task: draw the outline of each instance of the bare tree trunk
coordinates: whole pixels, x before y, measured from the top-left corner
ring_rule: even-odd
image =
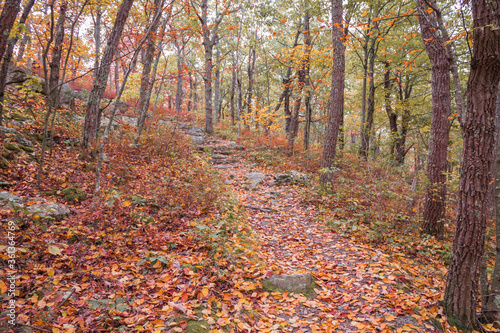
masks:
[[[141,84],[139,98],[137,129],[136,137],[134,141],[137,143],[141,135],[148,112],[150,100],[148,97],[148,91],[150,98],[151,67],[154,59],[155,51],[155,37],[164,1],[165,0],[154,0],[154,9],[150,25],[148,28],[149,30],[148,38],[146,44],[146,48],[143,59],[143,69],[141,79]]]
[[[19,11],[20,0],[6,0],[3,6],[2,11],[0,15],[0,58],[2,58],[6,49],[10,33],[16,18]]]
[[[330,102],[329,116],[328,123],[325,135],[325,140],[322,161],[322,168],[327,170],[321,174],[320,179],[321,184],[325,185],[333,182],[334,173],[330,170],[334,165],[340,120],[342,113],[344,101],[344,84],[345,62],[345,48],[343,41],[342,17],[343,13],[342,0],[331,0],[332,30],[333,61],[332,70],[332,80]]]
[[[99,66],[100,53],[101,43],[101,20],[102,14],[100,5],[97,5],[96,14],[94,20],[94,33],[95,51],[94,68],[93,77],[95,78],[97,74],[97,69]]]
[[[15,61],[15,64],[19,63],[23,59],[25,50],[26,49],[26,45],[28,45],[31,39],[30,38],[30,27],[29,25],[25,28],[27,28],[27,30],[24,34],[20,44],[18,54]],[[28,61],[27,65],[25,66],[31,66],[31,61]]]
[[[177,75],[176,96],[176,104],[175,102],[177,112],[182,112],[183,86],[182,88],[183,82],[183,75],[182,71],[183,71],[182,55],[178,53],[177,60]]]
[[[98,135],[98,131],[100,126],[100,103],[102,95],[105,91],[107,79],[110,71],[110,67],[116,50],[126,21],[134,0],[123,0],[118,10],[113,28],[109,36],[108,41],[101,60],[101,65],[98,70],[94,81],[92,90],[90,93],[87,106],[83,133],[82,148],[84,152],[84,157],[87,153],[87,150],[91,147],[95,148]]]
[[[220,92],[220,52],[219,37],[217,34],[215,43],[216,45],[216,56],[215,61],[216,65],[215,72],[214,95],[214,121],[216,124],[219,120],[219,116],[221,107]]]
[[[449,320],[456,324],[469,328],[478,326],[476,320],[479,275],[484,253],[485,236],[488,207],[488,190],[491,179],[492,161],[494,146],[496,100],[500,76],[500,30],[495,27],[500,26],[500,0],[476,0],[472,2],[473,27],[472,31],[473,49],[467,95],[467,113],[463,115],[462,130],[464,140],[456,228],[452,250],[453,254],[448,273],[444,299],[444,309]]]
[[[438,237],[442,237],[444,232],[445,205],[446,193],[447,150],[449,135],[451,108],[450,79],[450,67],[442,36],[436,34],[435,26],[437,25],[435,14],[426,12],[428,7],[423,0],[417,0],[417,7],[422,35],[431,64],[432,78],[432,108],[433,112],[429,144],[427,175],[429,181],[423,214],[422,232]]]
[[[232,75],[231,87],[230,100],[230,104],[231,124],[235,126],[235,100],[236,80],[236,64],[237,63],[233,62]]]
[[[254,82],[253,77],[255,65],[256,53],[255,48],[250,49],[249,60],[247,71],[248,75],[248,81],[247,102],[247,113],[248,117],[251,117],[253,110],[252,111],[253,86]],[[248,129],[249,125],[247,121],[245,124]],[[255,126],[258,127],[258,125]]]
[[[368,153],[370,146],[370,138],[372,131],[374,111],[375,111],[375,93],[374,70],[375,58],[376,54],[375,49],[375,40],[374,38],[368,51],[368,71],[367,75],[368,87],[368,96],[366,117],[366,121],[362,123],[362,127],[360,145],[359,154],[366,159],[368,157]],[[366,85],[364,82],[364,87],[366,90]]]
[[[118,93],[120,88],[119,67],[119,60],[117,59],[114,63],[114,80],[115,90],[118,95]],[[117,50],[116,55],[118,59],[120,52],[120,50]]]
[[[8,41],[7,49],[4,55],[0,71],[0,126],[4,125],[3,124],[3,109],[5,92],[7,75],[13,54],[14,48],[18,40],[17,33],[15,36],[11,37]],[[18,23],[20,25],[24,25],[27,19],[35,0],[29,0],[24,7],[23,12]]]
[[[392,106],[391,97],[392,86],[391,77],[390,63],[385,61],[384,82],[384,88],[385,92],[384,96],[386,113],[388,117],[389,123],[389,127],[391,135],[390,153],[393,159],[395,156],[395,150],[396,142],[398,139],[398,134],[397,113],[393,110]]]
[[[36,185],[39,187],[41,182],[48,138],[48,132],[49,122],[52,112],[56,114],[59,103],[59,91],[57,88],[59,84],[59,74],[63,43],[64,39],[64,24],[66,17],[67,5],[63,2],[60,7],[59,16],[56,26],[56,34],[54,40],[54,46],[50,63],[50,77],[46,85],[47,94],[46,103],[48,108],[45,117],[43,138],[39,162],[38,166],[37,181]]]

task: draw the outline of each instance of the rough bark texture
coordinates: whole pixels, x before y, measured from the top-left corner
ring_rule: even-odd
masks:
[[[391,139],[390,152],[391,156],[394,156],[395,150],[396,141],[398,140],[398,133],[397,114],[392,107],[391,98],[392,85],[391,78],[391,71],[389,62],[385,62],[384,83],[384,88],[385,92],[384,97],[386,113],[388,117]]]
[[[473,49],[467,95],[467,109],[462,125],[464,143],[463,148],[457,218],[454,242],[452,248],[453,254],[449,269],[444,299],[444,309],[451,323],[470,327],[476,326],[476,313],[480,268],[484,252],[486,218],[488,209],[487,198],[491,174],[495,127],[495,113],[498,84],[500,76],[500,0],[473,0],[472,4],[473,22]]]
[[[101,99],[106,87],[106,84],[115,52],[116,52],[123,29],[134,0],[123,0],[118,10],[113,28],[108,38],[108,41],[101,60],[101,65],[98,70],[96,77],[93,83],[93,87],[90,93],[87,106],[83,133],[82,148],[85,152],[90,146],[95,146],[95,142],[97,138],[100,124],[100,112],[99,108]]]
[[[143,67],[141,78],[141,84],[139,97],[138,116],[137,132],[135,140],[137,142],[142,132],[146,118],[147,118],[150,100],[151,67],[154,60],[156,41],[155,42],[156,33],[159,21],[159,16],[162,8],[162,0],[154,0],[154,10],[152,14],[151,22],[148,28],[149,32],[147,37],[146,48],[142,61]]]
[[[373,38],[370,48],[368,50],[368,70],[367,74],[368,80],[368,96],[366,118],[362,125],[360,145],[359,154],[366,159],[368,157],[368,153],[370,146],[370,136],[371,136],[374,118],[375,104],[375,84],[374,79],[375,51],[375,39]],[[364,89],[366,86],[365,82],[363,87]]]
[[[99,66],[100,53],[101,43],[101,22],[102,14],[101,7],[102,6],[98,5],[96,10],[96,14],[94,20],[94,35],[95,49],[94,70],[93,74],[95,79],[97,73],[97,69]]]
[[[448,144],[450,123],[449,118],[451,114],[450,71],[450,66],[442,36],[436,33],[437,21],[435,12],[428,13],[429,6],[422,0],[416,0],[420,26],[427,53],[431,62],[432,84],[432,119],[429,145],[427,175],[429,183],[424,206],[422,232],[440,238],[444,232],[445,204],[446,194],[447,148]]]
[[[3,123],[3,110],[5,89],[8,70],[12,59],[14,48],[18,40],[17,34],[8,40],[7,48],[5,53],[3,59],[0,71],[0,127]],[[19,21],[19,25],[24,25],[28,17],[35,0],[29,0],[24,7],[23,12],[21,16]]]
[[[493,170],[494,184],[494,200],[496,244],[496,255],[494,267],[494,270],[491,276],[491,286],[488,285],[488,277],[486,268],[486,256],[483,256],[482,264],[483,263],[481,279],[481,302],[483,307],[483,311],[488,319],[488,320],[492,322],[500,318],[500,143],[499,137],[500,129],[500,84],[497,93],[495,123],[496,128],[495,137],[495,149]]]
[[[6,49],[9,36],[14,23],[16,18],[19,11],[20,0],[6,0],[3,6],[2,11],[0,15],[0,58],[3,57],[4,53]]]
[[[332,38],[333,52],[332,79],[329,116],[328,123],[325,135],[325,140],[322,161],[322,168],[328,169],[333,167],[335,157],[340,121],[342,114],[344,99],[344,84],[345,62],[345,47],[343,43],[342,18],[343,9],[342,4],[342,0],[331,0],[332,14]],[[321,174],[320,181],[323,184],[332,183],[334,173],[327,170]]]

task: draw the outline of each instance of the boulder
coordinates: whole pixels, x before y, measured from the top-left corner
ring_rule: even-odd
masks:
[[[279,173],[274,176],[274,184],[277,185],[281,185],[290,183],[307,184],[309,180],[309,176],[303,173],[293,170],[290,171],[285,173]]]
[[[256,189],[257,186],[263,183],[264,178],[265,180],[266,175],[257,172],[254,172],[244,175],[245,179],[246,177],[249,182],[249,186],[248,184],[247,189],[251,190]]]
[[[11,209],[15,207],[22,207],[22,203],[23,201],[20,197],[5,191],[1,191],[3,192],[0,192],[0,209]]]
[[[15,129],[6,127],[0,126],[0,136],[4,137],[9,136],[14,136],[16,142],[23,146],[32,147],[33,145],[29,140],[16,130]]]
[[[6,85],[19,85],[26,81],[27,77],[27,73],[25,69],[23,68],[11,65],[8,70],[6,81]]]
[[[72,89],[68,83],[66,83],[62,85],[60,95],[60,100],[61,104],[67,104],[72,100],[76,98],[76,94],[74,93]]]
[[[16,207],[21,209],[25,208],[27,212],[31,214],[40,216],[41,218],[48,217],[52,217],[57,219],[62,217],[71,213],[71,212],[65,205],[49,202],[42,198],[24,199],[3,190],[0,194],[0,209],[12,209]]]
[[[43,200],[31,205],[25,207],[30,214],[36,215],[42,218],[48,217],[52,217],[57,219],[62,217],[71,213],[71,212],[65,205],[53,203],[48,203]]]
[[[313,281],[312,280],[311,274],[276,274],[269,277],[268,281],[273,287],[278,288],[283,290],[294,291],[305,291],[309,288]]]
[[[121,121],[133,127],[137,127],[137,125],[138,119],[134,117],[122,116],[121,119]]]

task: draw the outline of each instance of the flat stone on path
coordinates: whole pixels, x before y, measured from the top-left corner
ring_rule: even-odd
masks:
[[[283,290],[294,291],[305,291],[311,285],[312,281],[311,274],[282,274],[278,275],[273,275],[267,280],[275,287]]]

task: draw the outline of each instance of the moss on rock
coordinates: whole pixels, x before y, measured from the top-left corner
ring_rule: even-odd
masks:
[[[21,149],[17,144],[11,143],[7,142],[9,143],[5,143],[5,148],[11,151],[16,152],[20,152],[21,150]]]
[[[67,187],[61,191],[61,193],[63,197],[63,199],[69,202],[79,202],[84,201],[87,197],[87,193],[84,191],[75,187]]]

